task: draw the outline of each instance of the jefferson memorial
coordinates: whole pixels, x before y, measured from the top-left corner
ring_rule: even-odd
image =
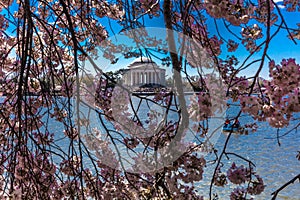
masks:
[[[136,59],[128,66],[128,70],[129,69],[127,73],[123,75],[123,80],[125,85],[132,87],[139,86],[141,86],[145,84],[156,84],[165,85],[166,81],[165,80],[165,76],[166,70],[159,67],[155,62],[150,59],[146,57],[141,57]]]

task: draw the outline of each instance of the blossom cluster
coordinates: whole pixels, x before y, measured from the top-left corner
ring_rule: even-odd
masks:
[[[108,81],[105,79],[101,78],[98,83],[95,93],[95,103],[97,107],[98,107],[104,112],[105,116],[110,117],[108,118],[112,117],[111,111],[111,107],[110,102],[111,104],[111,98],[113,90],[113,88],[112,87],[108,87]]]
[[[254,12],[255,8],[254,6],[250,4],[249,6],[244,5],[244,1],[225,1],[207,0],[209,1],[205,1],[205,6],[206,10],[212,17],[217,18],[224,18],[232,24],[237,26],[241,24],[246,24],[249,20],[251,16]]]
[[[249,168],[242,166],[244,165],[238,166],[233,162],[230,168],[228,169],[226,174],[221,172],[221,168],[219,166],[216,170],[213,182],[215,186],[221,186],[223,187],[229,183],[228,180],[229,182],[239,186],[235,188],[234,189],[230,195],[230,199],[234,200],[239,199],[246,199],[247,192],[248,193],[252,195],[258,195],[262,193],[264,191],[265,187],[263,180],[259,175],[257,175],[253,168]]]
[[[298,10],[298,12],[300,8],[299,1],[295,0],[285,0],[283,1],[285,8],[286,6],[287,11],[292,12]]]
[[[200,92],[199,94],[196,94],[190,97],[191,104],[190,102],[188,113],[189,111],[189,118],[194,121],[196,122],[204,120],[211,116],[212,116],[212,109],[211,100],[209,94],[208,94],[204,92]]]
[[[158,16],[159,15],[159,11],[160,7],[159,1],[155,0],[141,0],[140,3],[141,3],[141,7],[144,11],[145,12],[149,13],[155,16]]]
[[[223,86],[221,77],[218,77],[212,74],[213,75],[207,75],[204,79],[204,85],[199,79],[199,84],[202,88],[206,88],[206,91],[203,91],[196,94],[190,97],[190,103],[188,108],[189,118],[194,121],[197,122],[207,119],[213,116],[217,114],[215,113],[221,113],[225,110],[225,105],[224,100],[226,99],[225,94],[225,87]]]
[[[238,187],[237,189],[236,187],[230,195],[230,200],[238,200],[236,199],[241,200],[248,200],[245,198],[246,190],[245,188]],[[253,200],[253,198],[248,199],[251,200]]]
[[[295,59],[289,59],[287,60],[283,59],[280,65],[276,65],[274,61],[269,62],[270,75],[271,79],[263,81],[263,86],[266,88],[262,92],[262,96],[248,96],[250,97],[242,96],[239,97],[240,103],[242,107],[243,112],[246,112],[250,114],[256,119],[262,121],[268,121],[270,125],[277,128],[281,128],[287,126],[294,113],[299,112],[300,92],[299,94],[300,82],[300,66],[296,63]]]
[[[222,167],[218,167],[216,170],[214,177],[213,183],[215,184],[213,185],[220,186],[224,187],[228,182],[227,179],[227,175],[224,173],[222,173],[221,168]]]
[[[246,168],[242,165],[238,167],[238,166],[233,162],[231,167],[228,169],[227,174],[228,178],[232,183],[236,184],[240,184],[245,183],[245,182],[250,180],[251,174],[251,169]]]
[[[242,28],[241,34],[243,37],[242,44],[244,44],[244,45],[248,51],[252,53],[260,50],[260,49],[256,44],[256,40],[257,40],[263,37],[262,33],[262,29],[256,24],[255,24],[251,27]]]

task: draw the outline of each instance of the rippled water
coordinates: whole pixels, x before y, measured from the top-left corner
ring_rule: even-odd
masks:
[[[280,139],[281,146],[278,145],[276,137],[277,133],[277,129],[271,127],[265,122],[258,122],[259,127],[257,132],[248,135],[236,136],[231,137],[227,150],[229,152],[234,152],[254,162],[256,171],[263,179],[266,186],[265,191],[254,199],[271,199],[271,193],[280,187],[285,183],[300,173],[300,162],[296,158],[297,153],[300,149],[300,132],[293,131]],[[299,181],[294,181],[296,182],[280,192],[277,199],[300,200],[300,185]],[[203,183],[200,183],[199,189],[207,197],[208,197],[207,193],[211,179],[212,167],[210,167],[205,171]],[[213,187],[219,194],[220,199],[228,199],[231,191],[237,185],[233,185],[231,189],[219,187]],[[234,160],[237,165],[247,164],[234,156],[229,156],[230,160],[223,158],[224,165],[229,166]],[[280,130],[279,134],[282,135],[300,122],[298,121],[292,121],[289,127]],[[222,147],[226,139],[226,135],[222,135],[219,139],[216,145],[218,147]],[[241,124],[250,122],[253,120],[248,116],[244,116],[240,118]],[[232,108],[228,112],[232,114],[236,112],[238,108]],[[297,113],[296,117],[300,118],[300,113]]]
[[[260,195],[254,198],[261,200],[271,199],[271,193],[273,192],[295,176],[300,173],[300,162],[296,158],[297,153],[300,149],[300,132],[292,132],[280,139],[281,146],[279,146],[276,137],[277,129],[271,127],[265,122],[258,122],[257,124],[259,128],[253,133],[249,132],[249,135],[242,135],[240,136],[232,135],[228,146],[227,151],[236,153],[252,161],[256,166],[255,170],[263,179],[266,186],[265,191]],[[199,192],[202,195],[207,199],[209,194],[209,187],[211,178],[215,165],[210,165],[208,164],[204,172],[203,180],[196,185]],[[276,199],[300,200],[300,185],[299,181],[297,181],[280,192]],[[228,185],[224,187],[214,187],[212,192],[217,192],[220,200],[228,200],[231,192],[238,185]],[[231,155],[228,160],[225,156],[223,159],[224,169],[228,169],[233,161],[238,165],[247,165],[247,163]],[[220,133],[217,139],[216,147],[219,151],[222,149],[227,136]],[[228,117],[234,117],[239,111],[239,107],[233,106],[226,112]],[[242,114],[240,118],[240,121],[242,125],[253,121],[252,117]],[[280,130],[280,135],[291,129],[295,125],[299,123],[299,121],[292,121],[289,127]],[[91,121],[93,126],[99,127],[98,121]],[[215,157],[211,155],[205,155],[208,161]],[[295,117],[300,118],[300,112]],[[144,112],[142,115],[146,115]]]
[[[253,133],[250,132],[249,135],[237,136],[232,136],[228,146],[227,151],[236,153],[254,162],[256,171],[263,179],[266,186],[265,191],[260,195],[254,198],[263,200],[267,199],[271,199],[271,193],[298,174],[300,173],[300,161],[297,161],[296,157],[297,153],[300,149],[300,132],[293,131],[280,139],[281,146],[278,145],[276,137],[277,130],[271,127],[265,122],[258,122],[259,127],[257,132]],[[289,186],[280,192],[277,199],[300,200],[300,184],[298,180],[295,183]],[[210,182],[214,165],[209,165],[205,168],[203,180],[197,184],[198,191],[207,198],[209,189]],[[219,195],[219,199],[225,200],[229,198],[230,193],[236,185],[230,186],[231,185],[223,187],[214,187],[212,192],[217,192]],[[49,131],[53,132],[57,135],[62,135],[63,125],[50,119],[49,125],[50,123]],[[233,156],[229,156],[229,160],[225,157],[223,157],[224,169],[228,168],[234,160],[238,165],[245,164],[248,164]],[[97,127],[101,129],[96,113],[91,113],[90,119],[91,127]],[[226,135],[221,134],[217,141],[216,146],[217,149],[221,150],[226,139]],[[227,113],[229,116],[233,116],[239,112],[238,107],[231,107]],[[295,125],[299,123],[299,121],[292,121],[290,126],[279,131],[282,134],[291,129]],[[251,117],[244,115],[240,119],[241,125],[252,121]],[[64,140],[62,140],[57,143],[63,148],[69,149],[68,148],[69,143]],[[205,159],[209,160],[214,157],[211,155],[207,155]],[[298,113],[296,117],[300,118],[300,113]],[[84,163],[88,166],[90,163]]]

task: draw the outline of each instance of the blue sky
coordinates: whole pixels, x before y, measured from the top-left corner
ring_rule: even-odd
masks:
[[[274,59],[277,64],[284,58],[294,58],[300,63],[300,40],[295,40],[299,44],[295,45],[287,36],[288,35],[287,31],[281,30],[279,34],[277,34],[271,43],[269,48],[268,53],[272,59]],[[283,5],[283,1],[275,0],[277,4],[281,9],[281,11],[285,18],[286,22],[289,26],[293,28],[297,28],[295,19],[300,19],[300,12],[288,12],[284,9]],[[119,68],[123,68],[127,66],[133,59],[124,59],[120,58],[120,62],[115,65],[111,65],[109,62],[102,59],[97,61],[102,66],[106,66],[105,71],[112,71]],[[164,27],[163,17],[155,18],[145,20],[147,27]],[[244,49],[240,43],[240,48],[235,52],[228,55],[234,55],[238,58],[242,60],[247,57],[249,53]],[[257,67],[254,66],[250,68],[243,71],[240,75],[244,75],[248,77],[252,75],[257,71]],[[265,78],[268,78],[268,68],[267,66],[268,60],[266,60],[264,66],[263,70],[262,70],[260,75]],[[214,25],[212,21],[207,23],[210,31],[210,34],[214,34]],[[249,62],[261,57],[261,53],[256,53],[250,58]],[[225,38],[228,32],[221,28],[220,31]],[[241,27],[235,27],[236,31],[239,33]],[[274,33],[276,26],[271,27],[271,31]],[[225,58],[227,54],[220,55]],[[260,64],[257,62],[256,66]],[[263,33],[266,31],[263,29]],[[106,24],[104,21],[104,26]],[[161,34],[157,33],[155,34]]]
[[[287,38],[287,31],[282,30],[273,40],[270,44],[268,52],[271,58],[275,60],[276,63],[278,63],[284,58],[295,58],[300,64],[300,40],[295,40],[299,44],[295,45],[291,40]],[[297,28],[297,19],[300,19],[300,12],[287,12],[283,6],[283,0],[274,0],[281,9],[281,11],[285,18],[286,22],[289,26],[293,28]],[[124,59],[120,58],[120,62],[115,65],[111,65],[109,61],[102,59],[96,61],[97,64],[106,71],[108,71],[126,67],[134,59]],[[145,23],[147,27],[164,27],[164,22],[163,17],[154,17],[150,19],[145,16]],[[103,19],[102,23],[106,27],[112,26],[117,35],[121,27],[116,23],[110,20],[110,25],[107,19]],[[232,54],[242,60],[248,55],[248,54],[243,47]],[[242,72],[241,75],[252,76],[256,71],[256,67],[252,67]],[[260,75],[266,78],[268,77],[268,70],[267,63],[265,63],[265,66]],[[211,34],[215,34],[213,21],[209,21],[208,26]],[[155,36],[159,36],[164,40],[165,35],[162,31],[158,33],[154,33]],[[220,29],[220,31],[225,38],[228,33],[224,28],[224,30]],[[253,56],[250,60],[250,62],[260,57],[259,53]],[[14,3],[11,8],[15,10],[18,5]],[[87,62],[86,67],[91,70],[91,66]],[[240,28],[235,27],[236,31],[239,32]],[[5,14],[5,10],[3,10],[1,14]],[[110,31],[109,35],[113,36],[112,32]],[[272,27],[273,31],[277,27]],[[222,56],[223,57],[227,56],[224,53]],[[9,30],[12,31],[12,29]]]

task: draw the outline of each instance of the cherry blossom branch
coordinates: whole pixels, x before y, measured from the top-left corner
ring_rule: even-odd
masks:
[[[216,174],[219,167],[221,163],[222,158],[225,154],[226,156],[226,150],[232,134],[233,134],[233,133],[232,129],[227,136],[225,142],[223,146],[222,152],[221,152],[219,157],[218,158],[216,166],[214,170],[210,184],[209,193],[209,199],[211,200],[212,198],[212,189]],[[240,110],[236,117],[237,120],[240,116],[242,112]]]
[[[292,128],[281,135],[277,135],[276,138],[272,137],[265,137],[265,139],[278,139],[283,137],[287,135],[293,131],[296,130],[296,132],[299,126],[300,128],[300,123],[297,124],[297,125]]]
[[[289,181],[287,182],[278,189],[271,194],[272,195],[272,199],[270,200],[275,200],[277,196],[280,192],[281,191],[291,184],[292,184],[298,179],[300,183],[300,174],[299,174],[293,178]]]
[[[244,157],[233,152],[225,152],[226,157],[228,155],[233,155],[247,162],[251,165],[255,167],[255,164],[250,160]]]
[[[219,157],[218,158],[216,166],[214,170],[210,184],[209,191],[209,199],[211,200],[212,198],[212,191],[213,183],[215,178],[214,178],[217,172],[217,170],[221,163],[221,158],[222,160],[223,155],[225,155],[226,149],[229,142],[230,138],[232,134],[232,131],[231,131],[226,138],[226,140],[223,147],[222,151]]]
[[[270,34],[271,22],[271,6],[269,1],[266,1],[267,7],[267,22],[266,27],[267,25],[266,36],[265,45],[263,53],[261,62],[259,67],[254,77],[255,77],[253,81],[252,86],[250,89],[249,95],[250,94],[252,94],[253,89],[257,79],[258,78],[261,71],[263,67],[266,55],[267,55],[267,51],[269,46],[269,44],[271,40]]]
[[[293,42],[295,43],[293,44],[297,44],[297,43],[292,35],[290,31],[290,29],[287,25],[286,21],[282,14],[281,10],[277,4],[277,3],[274,2],[274,0],[271,0],[272,2],[275,6],[280,17],[282,21],[282,23],[278,26],[281,27],[283,22],[284,25],[286,30],[287,30],[288,34]]]

